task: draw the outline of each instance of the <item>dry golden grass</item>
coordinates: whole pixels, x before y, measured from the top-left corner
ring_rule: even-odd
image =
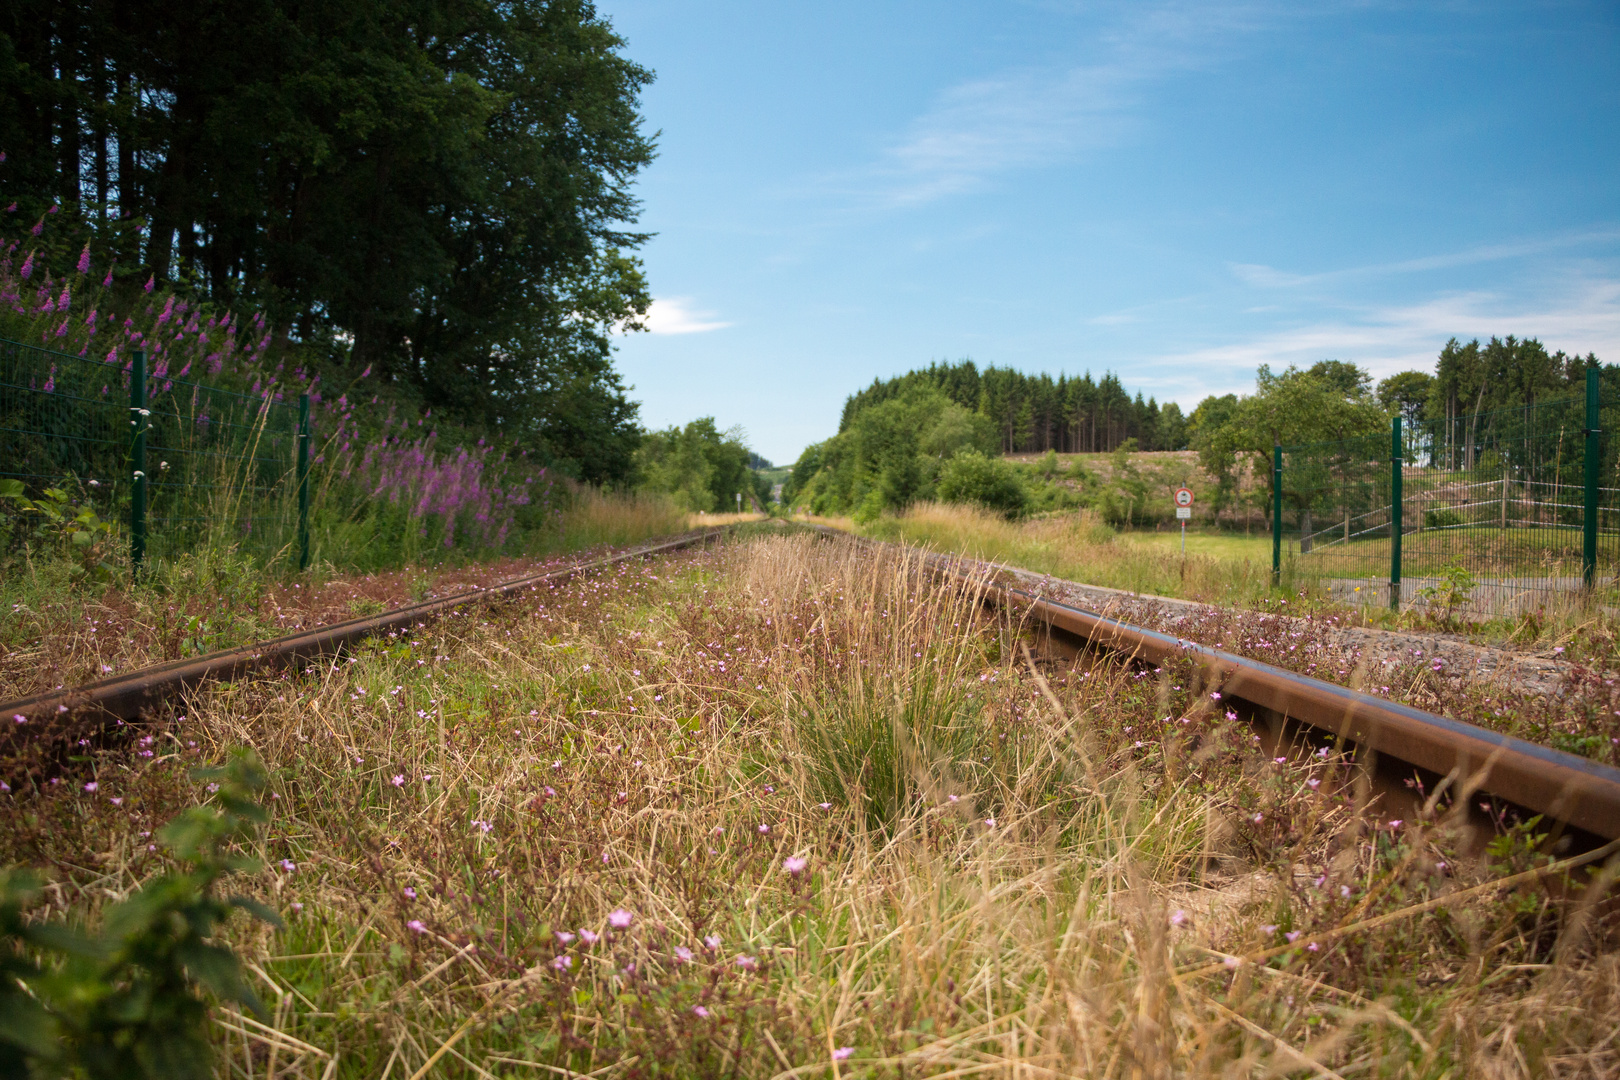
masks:
[[[976,507],[957,504],[922,503],[897,516],[882,518],[859,531],[864,535],[915,544],[950,553],[1002,563],[1104,587],[1218,603],[1243,602],[1270,590],[1270,564],[1265,560],[1181,553],[1173,548],[1137,542],[1128,534],[1117,534],[1088,510],[1014,522]]]
[[[94,794],[75,776],[7,797],[0,855],[55,868],[58,906],[124,894],[160,864],[143,833],[193,796],[178,766],[252,745],[274,771],[274,817],[260,855],[291,864],[247,884],[290,918],[285,932],[238,929],[237,945],[274,1010],[268,1025],[221,1012],[222,1073],[240,1077],[767,1076],[1602,1076],[1620,1068],[1620,975],[1603,912],[1582,901],[1556,901],[1521,876],[1536,855],[1521,837],[1481,861],[1460,856],[1443,805],[1395,827],[1361,813],[1352,765],[1308,747],[1278,763],[1257,755],[1252,732],[1182,673],[1108,664],[1076,669],[1030,656],[1019,628],[990,619],[971,593],[938,589],[910,558],[792,534],[631,565],[545,590],[504,611],[453,618],[290,678],[237,683],[196,695],[179,718],[97,758]]]
[[[688,514],[686,519],[688,528],[712,528],[720,526],[763,521],[769,519],[767,514],[754,512],[736,513],[719,513],[697,512]]]

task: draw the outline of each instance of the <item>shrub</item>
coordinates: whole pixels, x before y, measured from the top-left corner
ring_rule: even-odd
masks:
[[[213,1074],[206,1002],[193,991],[196,984],[264,1015],[262,1006],[242,978],[240,963],[233,951],[210,940],[237,907],[279,926],[279,917],[258,902],[242,896],[219,898],[214,887],[229,872],[256,868],[256,864],[228,852],[252,834],[267,815],[254,798],[266,775],[256,756],[241,753],[225,768],[197,771],[196,778],[214,781],[218,805],[193,807],[165,826],[158,836],[182,863],[182,868],[156,878],[106,912],[99,935],[85,935],[71,925],[30,919],[26,914],[39,895],[38,882],[29,871],[12,867],[0,875],[0,1076],[24,1076],[62,1072],[99,1079],[162,1077],[166,1080],[203,1080]]]
[[[938,486],[938,494],[943,501],[975,504],[999,513],[1011,520],[1027,512],[1028,493],[1011,465],[1000,458],[989,458],[975,450],[961,452],[943,466]]]

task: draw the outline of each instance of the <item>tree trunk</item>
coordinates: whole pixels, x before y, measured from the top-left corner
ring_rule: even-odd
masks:
[[[1312,516],[1309,508],[1302,508],[1299,513],[1301,534],[1300,547],[1300,554],[1308,554],[1312,548]]]

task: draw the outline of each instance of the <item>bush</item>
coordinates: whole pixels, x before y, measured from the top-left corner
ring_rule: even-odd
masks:
[[[989,458],[973,449],[958,454],[945,463],[938,484],[938,495],[942,501],[974,504],[999,513],[1010,519],[1024,515],[1028,506],[1028,493],[1011,465],[1000,458]]]
[[[240,961],[229,948],[211,939],[236,908],[278,926],[281,920],[261,903],[243,896],[219,897],[216,887],[225,875],[258,866],[231,851],[254,836],[267,814],[254,799],[266,779],[257,757],[246,752],[222,768],[196,771],[217,790],[213,805],[193,807],[169,823],[157,835],[179,861],[181,868],[158,876],[104,913],[100,934],[86,935],[69,922],[45,921],[28,915],[40,895],[39,881],[25,868],[0,871],[0,1077],[60,1074],[104,1080],[204,1080],[214,1074],[206,1002],[195,990],[203,987],[219,1000],[240,1003],[264,1017],[264,1009],[242,978]]]

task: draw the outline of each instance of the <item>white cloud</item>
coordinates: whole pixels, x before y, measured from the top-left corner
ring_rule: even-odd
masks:
[[[1137,126],[1141,88],[1178,72],[1213,66],[1225,59],[1230,39],[1253,30],[1263,21],[1264,5],[1171,3],[1121,5],[1119,23],[1089,36],[1101,43],[1096,62],[1062,69],[1020,69],[971,80],[947,88],[874,163],[853,173],[827,179],[826,185],[886,206],[914,205],[982,187],[992,176],[1014,170],[1042,166],[1118,142]]]
[[[1235,277],[1245,284],[1263,288],[1287,288],[1361,278],[1374,278],[1391,275],[1453,268],[1503,260],[1519,259],[1586,245],[1611,243],[1620,237],[1620,229],[1606,225],[1600,227],[1567,232],[1515,242],[1480,245],[1460,251],[1391,262],[1312,273],[1294,273],[1259,264],[1230,263],[1227,267]]]
[[[1355,362],[1379,378],[1407,369],[1431,370],[1442,345],[1451,337],[1467,340],[1509,334],[1539,338],[1548,348],[1583,355],[1591,351],[1607,362],[1620,362],[1620,278],[1571,279],[1558,290],[1556,301],[1541,303],[1507,299],[1495,293],[1475,292],[1442,295],[1418,304],[1373,308],[1224,345],[1153,358],[1142,366],[1175,373],[1142,382],[1162,386],[1170,399],[1195,401],[1205,393],[1252,392],[1254,370],[1263,363],[1279,369],[1291,363],[1305,366],[1326,358]]]
[[[653,300],[644,321],[649,333],[671,335],[701,333],[732,327],[732,322],[718,320],[713,312],[693,308],[691,298],[679,297],[668,297]]]

